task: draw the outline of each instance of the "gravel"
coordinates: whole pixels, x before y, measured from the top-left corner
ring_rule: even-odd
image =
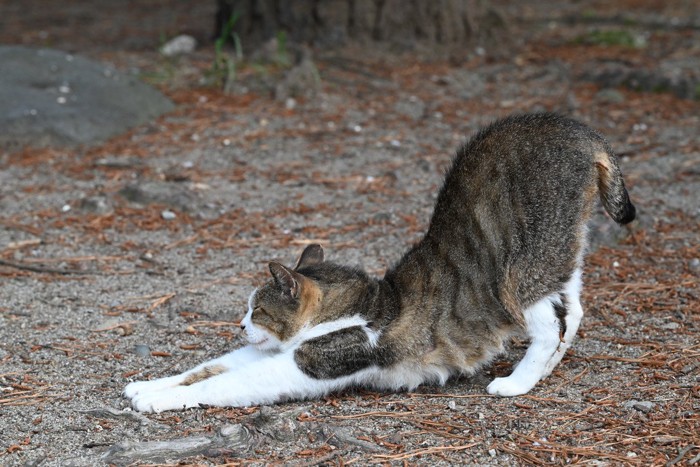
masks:
[[[498,465],[587,462],[642,465],[692,461],[697,455],[700,408],[698,401],[698,267],[698,162],[700,155],[698,104],[666,95],[643,95],[620,89],[625,99],[596,99],[597,89],[574,81],[558,64],[514,63],[410,66],[400,60],[364,61],[345,56],[360,72],[318,59],[323,89],[315,99],[298,99],[292,108],[263,94],[222,95],[208,88],[165,89],[180,105],[176,111],[98,146],[73,150],[35,149],[0,153],[0,420],[0,464],[53,466],[183,462],[210,465],[229,462],[316,464],[407,462],[412,463]],[[474,376],[451,379],[444,387],[425,386],[413,393],[380,394],[360,389],[312,401],[240,409],[206,408],[144,416],[131,412],[121,393],[128,381],[172,375],[243,344],[236,322],[243,316],[249,291],[266,277],[266,261],[279,260],[291,265],[306,243],[321,240],[330,259],[381,273],[423,233],[445,168],[460,141],[496,116],[537,108],[564,111],[602,130],[622,157],[622,167],[641,218],[631,230],[618,228],[598,211],[592,225],[593,246],[585,268],[584,305],[587,311],[576,344],[555,372],[524,398],[498,399],[484,394],[489,380],[508,373],[524,351],[525,343],[514,341],[508,354]],[[133,52],[127,61],[160,66],[148,52]],[[466,92],[471,82],[478,84],[479,93]]]

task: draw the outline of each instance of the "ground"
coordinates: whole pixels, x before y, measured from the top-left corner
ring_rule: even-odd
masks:
[[[700,249],[700,103],[664,89],[641,92],[624,87],[604,88],[590,73],[598,64],[616,62],[651,70],[663,59],[700,64],[698,13],[693,2],[626,1],[616,6],[594,1],[561,2],[556,10],[540,2],[503,2],[505,11],[523,20],[512,28],[520,48],[514,56],[493,58],[486,47],[459,61],[438,62],[359,50],[313,50],[321,86],[316,95],[277,100],[259,84],[279,72],[271,65],[241,65],[230,95],[201,82],[215,57],[207,37],[214,6],[203,2],[143,2],[125,12],[106,2],[99,12],[79,0],[58,8],[37,0],[6,5],[0,42],[53,46],[110,62],[127,72],[137,72],[177,102],[177,110],[148,125],[94,147],[31,149],[0,153],[0,465],[247,464],[335,465],[373,463],[515,465],[538,464],[652,465],[697,465],[700,461]],[[640,218],[629,230],[619,228],[599,212],[593,220],[593,248],[586,261],[583,302],[586,313],[576,344],[553,374],[526,396],[507,398],[488,397],[484,388],[493,377],[507,374],[526,346],[514,341],[508,354],[478,374],[408,393],[343,392],[320,400],[241,409],[209,408],[142,416],[132,413],[120,393],[129,381],[173,374],[243,344],[238,323],[252,288],[266,278],[267,260],[292,264],[306,243],[321,242],[331,260],[357,265],[379,275],[424,231],[442,175],[458,143],[485,123],[514,111],[557,110],[591,124],[608,137],[617,153]],[[203,43],[195,55],[171,61],[156,53],[161,40],[180,32],[194,33]],[[195,18],[187,15],[187,5],[197,5]]]

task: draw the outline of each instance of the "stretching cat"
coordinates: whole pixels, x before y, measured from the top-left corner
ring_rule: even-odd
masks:
[[[487,127],[460,148],[440,192],[427,234],[380,280],[356,269],[324,261],[320,245],[307,246],[293,270],[275,262],[269,264],[271,280],[251,294],[241,326],[250,344],[177,376],[129,384],[124,391],[136,410],[154,412],[200,406],[244,406],[274,403],[291,399],[316,398],[347,387],[362,386],[386,390],[412,389],[423,383],[444,383],[450,376],[473,372],[504,350],[504,342],[517,333],[532,339],[525,355],[509,377],[497,378],[485,388],[491,395],[512,396],[527,393],[558,364],[576,334],[583,312],[580,301],[582,259],[586,243],[586,226],[597,192],[610,216],[621,225],[633,221],[635,213],[610,146],[598,133],[578,122],[552,114],[511,116]]]

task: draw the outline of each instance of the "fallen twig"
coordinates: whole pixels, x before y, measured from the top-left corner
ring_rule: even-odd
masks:
[[[72,275],[71,274],[77,275],[100,274],[100,271],[71,269],[69,268],[61,269],[23,263],[0,259],[0,266],[5,266],[21,270],[25,270],[33,272],[42,273]]]
[[[157,308],[166,303],[171,299],[177,295],[173,292],[162,296],[153,301],[149,308],[145,312],[150,313],[153,311]]]
[[[329,418],[338,419],[356,419],[368,417],[378,417],[399,418],[406,417],[415,416],[415,414],[411,412],[405,412],[401,413],[377,411],[348,415],[334,415]],[[426,414],[419,414],[424,417],[438,416],[442,414],[438,413],[428,413]]]
[[[138,322],[136,321],[127,321],[129,322],[124,322],[105,327],[92,330],[91,332],[103,332],[117,329],[122,328],[125,333],[130,333],[132,326]]]
[[[440,446],[416,450],[404,453],[394,454],[391,455],[387,454],[378,454],[373,456],[373,460],[379,461],[384,460],[394,461],[407,459],[418,456],[434,454],[449,451],[462,451],[478,445],[480,443],[470,443],[470,444],[454,446]]]

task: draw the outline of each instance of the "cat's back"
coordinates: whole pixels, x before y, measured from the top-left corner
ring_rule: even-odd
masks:
[[[503,235],[509,231],[508,221],[516,222],[535,216],[544,223],[554,221],[556,215],[565,214],[571,220],[583,214],[583,194],[594,192],[597,179],[594,156],[596,152],[611,153],[607,143],[596,131],[577,121],[551,113],[514,115],[498,121],[480,131],[458,150],[438,197],[432,225],[450,224],[455,219],[465,219],[471,217],[490,217],[499,222]]]
[[[611,153],[607,143],[596,131],[574,120],[551,113],[512,116],[498,121],[480,131],[458,150],[438,197],[422,250],[438,252],[438,257],[432,260],[438,269],[453,262],[459,270],[479,270],[479,275],[468,279],[476,284],[473,289],[500,287],[506,279],[507,271],[518,269],[523,275],[519,301],[527,302],[558,288],[563,278],[569,276],[583,245],[585,226],[598,189],[596,153]]]
[[[454,161],[452,171],[455,175],[478,182],[478,177],[484,177],[484,184],[496,182],[504,176],[512,181],[522,181],[536,179],[539,174],[548,175],[559,171],[563,177],[587,167],[592,176],[593,170],[592,159],[594,151],[603,151],[610,152],[610,148],[602,137],[593,129],[575,120],[552,113],[537,113],[511,116],[497,121],[480,131],[460,148]]]

